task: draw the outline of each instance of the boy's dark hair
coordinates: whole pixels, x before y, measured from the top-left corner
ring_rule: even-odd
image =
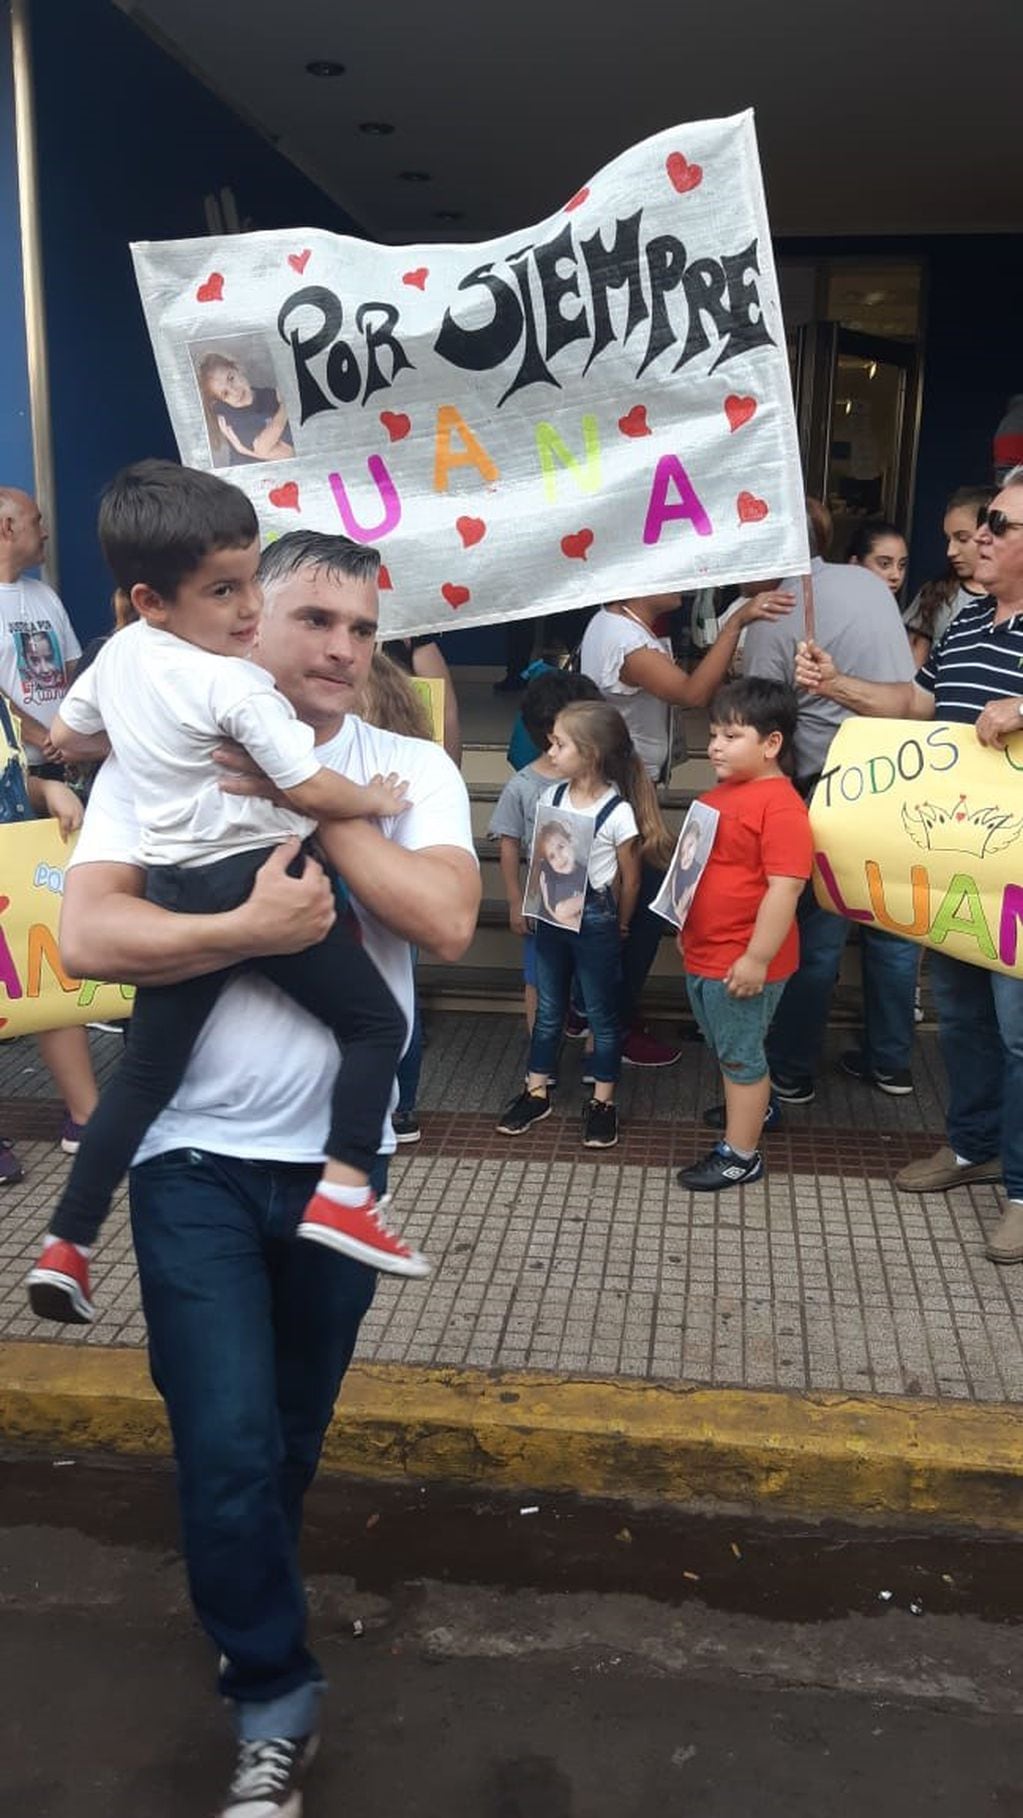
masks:
[[[98,522],[99,542],[118,586],[129,594],[134,584],[147,584],[164,600],[173,601],[183,581],[215,550],[247,548],[258,536],[257,516],[245,493],[214,475],[164,460],[148,459],[122,469],[108,485],[101,499]]]
[[[528,685],[522,700],[521,715],[524,727],[530,739],[541,751],[545,751],[557,716],[568,704],[580,701],[598,700],[602,698],[599,688],[589,677],[566,670],[551,670],[536,675]]]
[[[765,678],[751,676],[738,678],[719,689],[710,703],[709,719],[712,724],[735,724],[752,726],[762,739],[774,732],[782,733],[782,741],[778,758],[779,765],[786,774],[792,774],[793,746],[798,715],[798,700],[795,690],[786,684]]]

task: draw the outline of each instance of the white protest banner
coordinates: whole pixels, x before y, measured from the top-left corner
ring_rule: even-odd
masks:
[[[1023,976],[1023,787],[1023,733],[1012,738],[1003,750],[980,746],[973,726],[849,717],[842,724],[833,740],[809,810],[815,850],[815,892],[820,906],[854,921],[901,935],[967,963],[1014,976]]]
[[[608,599],[804,572],[808,569],[802,487],[785,339],[751,113],[669,130],[624,153],[539,226],[483,244],[390,247],[309,229],[135,245],[135,270],[182,461],[221,472],[250,495],[266,538],[300,527],[345,534],[382,550],[382,626],[388,634],[440,630],[591,605]]]

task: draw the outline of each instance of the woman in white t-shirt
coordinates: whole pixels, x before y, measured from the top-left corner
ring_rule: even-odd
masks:
[[[744,628],[756,620],[784,617],[794,607],[794,595],[767,589],[746,600],[722,626],[716,640],[690,674],[676,664],[668,638],[656,634],[656,621],[680,605],[680,593],[667,593],[612,602],[593,615],[580,647],[580,670],[596,683],[605,699],[622,714],[647,774],[654,782],[665,781],[670,770],[673,709],[705,705],[725,679]],[[622,957],[622,1020],[627,1032],[622,1053],[626,1064],[651,1067],[670,1065],[679,1058],[680,1050],[662,1043],[634,1024],[638,1003],[665,925],[648,908],[663,883],[664,870],[644,861],[638,905]]]

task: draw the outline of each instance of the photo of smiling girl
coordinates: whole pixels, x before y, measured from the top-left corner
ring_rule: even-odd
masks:
[[[548,921],[559,927],[577,931],[581,924],[586,893],[588,861],[593,832],[592,818],[561,809],[556,817],[544,817],[542,809],[538,810],[531,863],[523,903],[523,914],[528,918]]]
[[[217,467],[254,464],[292,459],[295,453],[287,412],[276,385],[259,383],[258,361],[247,356],[248,364],[228,351],[217,349],[203,353],[196,363],[196,374],[205,413],[213,464]],[[268,355],[264,364],[272,374],[272,364]]]

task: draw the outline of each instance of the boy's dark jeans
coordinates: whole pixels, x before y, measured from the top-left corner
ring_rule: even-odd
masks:
[[[82,1134],[81,1145],[50,1228],[54,1235],[76,1244],[90,1245],[98,1234],[113,1195],[148,1128],[177,1091],[197,1039],[231,971],[227,970],[164,987],[142,987],[137,993],[124,1057]],[[330,1029],[345,1052],[345,1065],[334,1085],[327,1155],[368,1174],[374,1165],[406,1030],[404,1017],[385,983],[347,924],[339,920],[322,943],[297,954],[268,956],[247,963]],[[147,884],[148,899],[180,913],[214,914],[236,907],[249,896],[255,873],[272,848],[232,856],[208,866],[152,868]],[[251,1041],[259,1042],[259,1025],[252,1026]]]

